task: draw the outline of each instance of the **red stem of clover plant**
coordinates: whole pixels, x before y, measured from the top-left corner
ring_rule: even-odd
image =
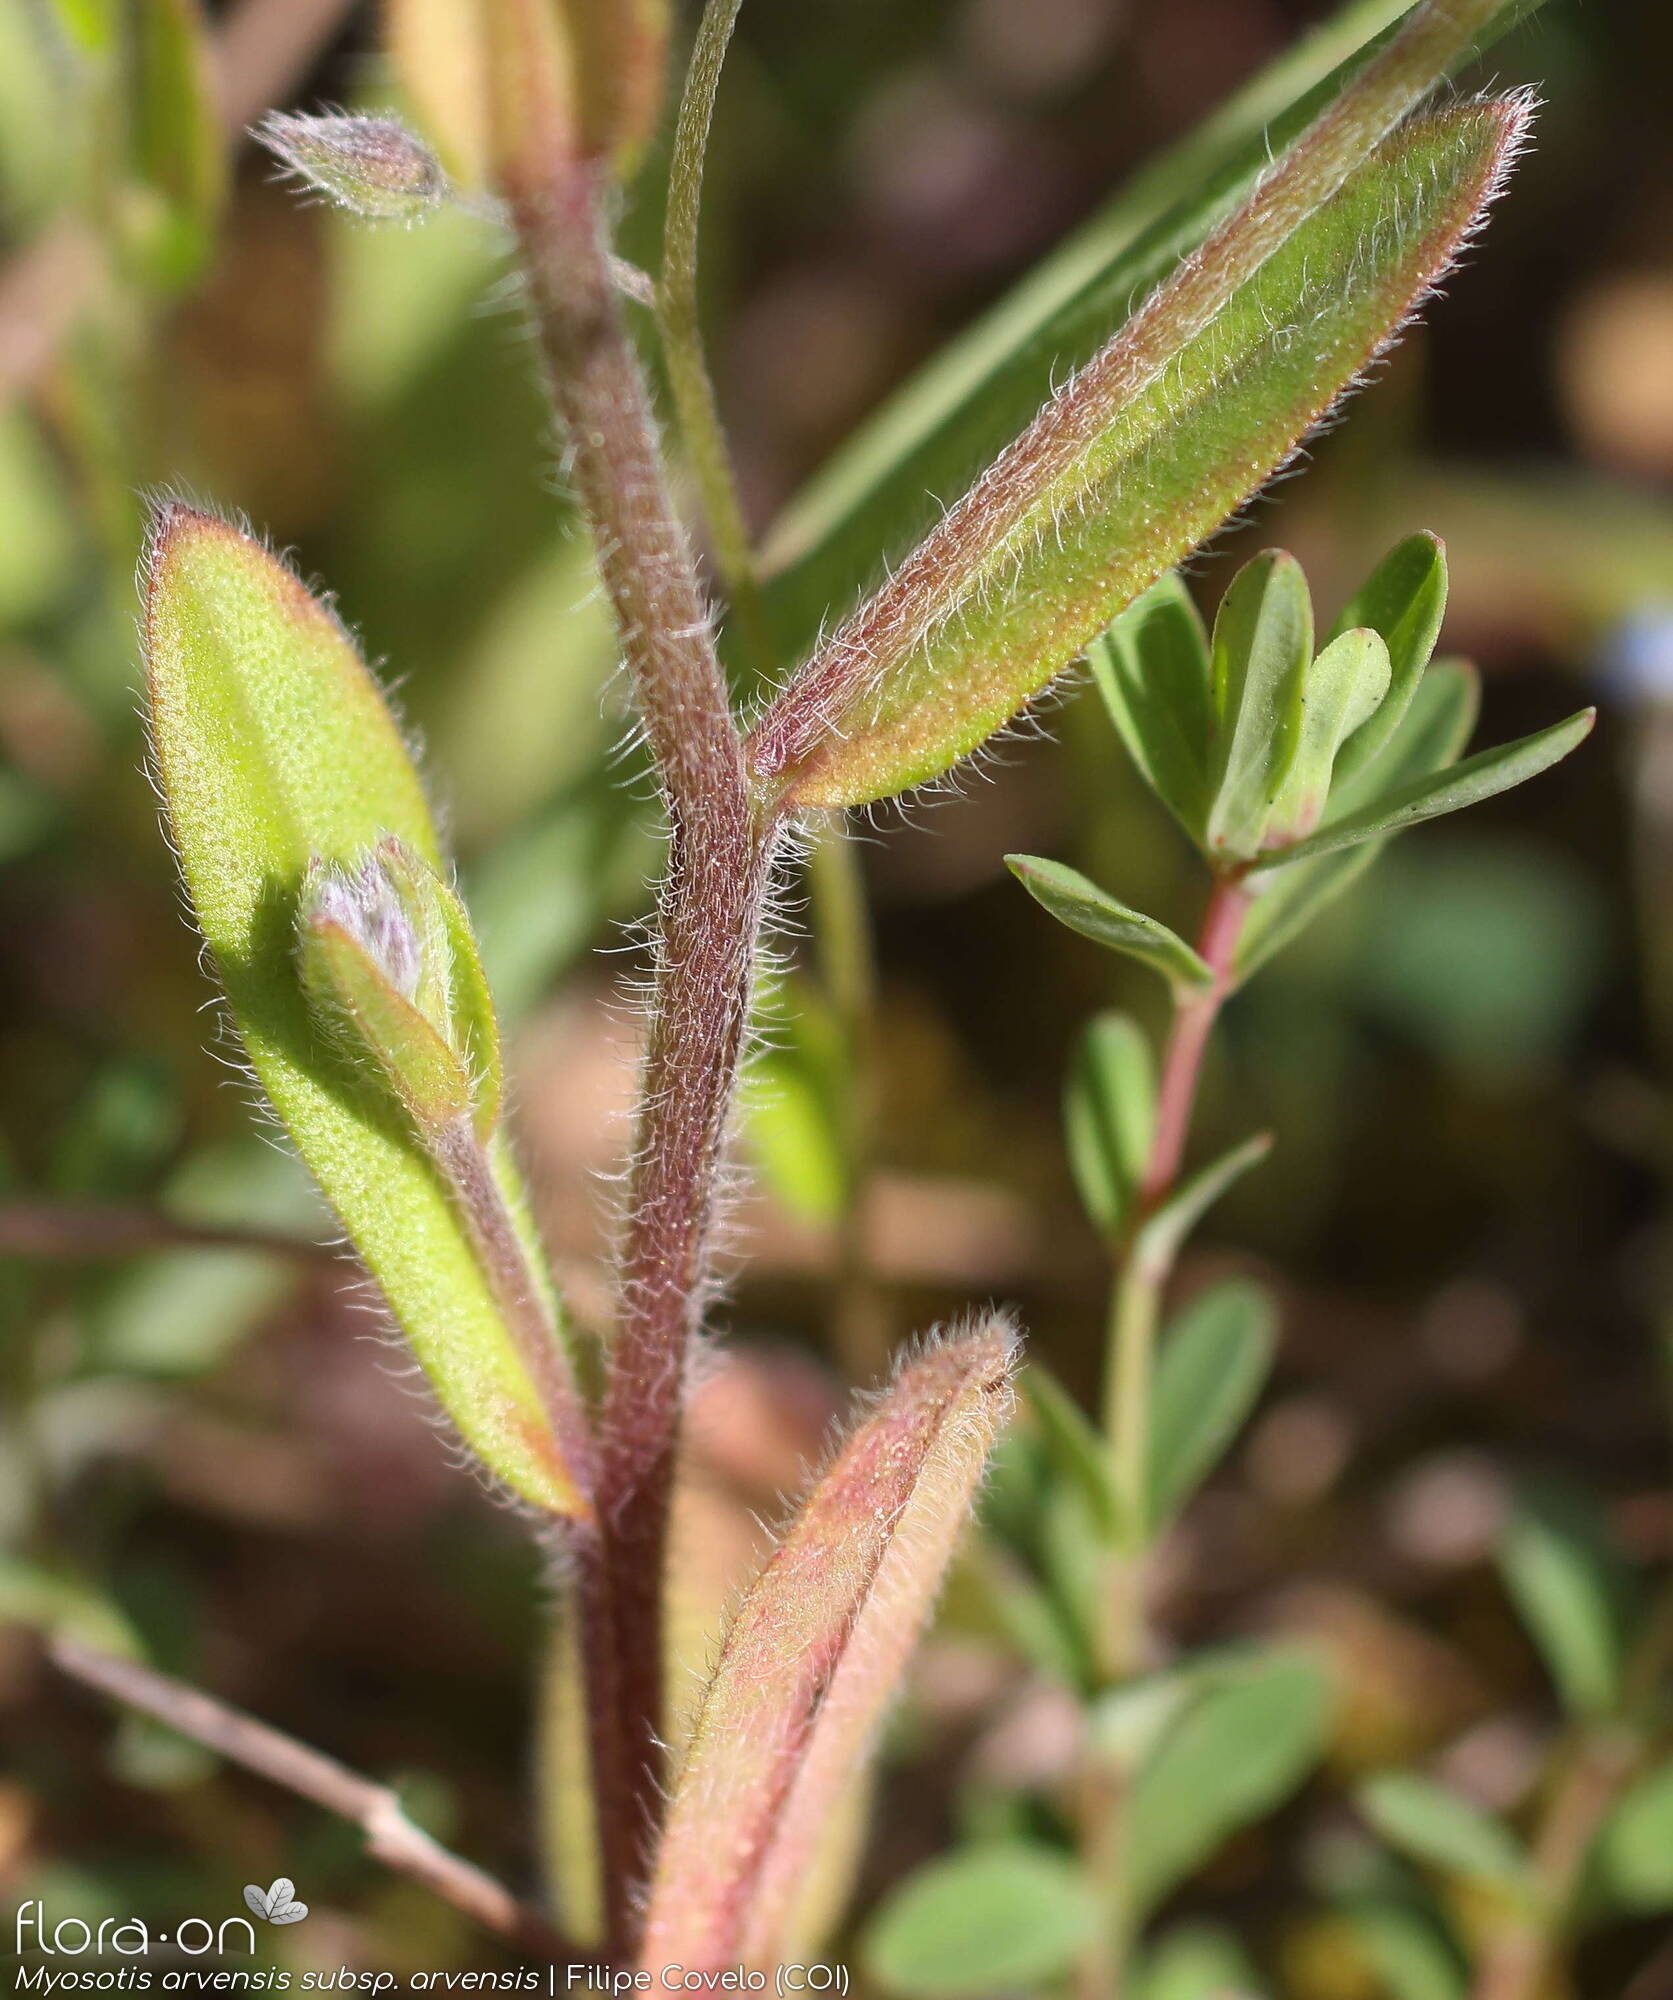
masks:
[[[1158,1093],[1156,1125],[1143,1185],[1144,1206],[1153,1207],[1169,1193],[1178,1177],[1190,1129],[1205,1051],[1213,1028],[1232,985],[1235,951],[1252,901],[1236,875],[1216,876],[1199,935],[1196,949],[1214,974],[1213,984],[1178,1003],[1164,1058]]]

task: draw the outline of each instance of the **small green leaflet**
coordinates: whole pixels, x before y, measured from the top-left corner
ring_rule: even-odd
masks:
[[[1523,783],[1561,761],[1590,734],[1597,712],[1589,707],[1559,723],[1507,745],[1483,751],[1447,769],[1399,787],[1362,812],[1323,826],[1316,834],[1266,858],[1266,866],[1284,866],[1330,854],[1391,835],[1428,820],[1469,807]]]
[[[1040,905],[1067,927],[1110,949],[1138,960],[1179,989],[1203,991],[1213,985],[1213,972],[1197,953],[1165,925],[1122,904],[1072,867],[1040,857],[1015,854],[1005,857],[1009,869]]]

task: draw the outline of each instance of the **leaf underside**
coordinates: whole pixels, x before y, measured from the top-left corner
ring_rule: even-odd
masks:
[[[829,714],[818,744],[789,769],[776,769],[772,711],[753,740],[757,766],[794,806],[835,807],[882,799],[939,776],[1003,725],[1152,581],[1208,536],[1266,481],[1355,379],[1449,262],[1494,186],[1522,115],[1510,105],[1477,104],[1419,117],[1392,134],[1328,201],[1301,223],[1201,334],[1187,342],[984,559],[977,574],[912,653],[888,665],[842,712]]]

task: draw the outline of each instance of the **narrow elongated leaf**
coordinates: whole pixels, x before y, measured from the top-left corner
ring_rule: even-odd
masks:
[[[1208,1858],[1235,1830],[1273,1809],[1301,1783],[1323,1752],[1329,1719],[1331,1685],[1316,1661],[1300,1653],[1274,1651],[1249,1655],[1229,1666],[1217,1666],[1200,1699],[1185,1713],[1133,1784],[1128,1800],[1129,1892],[1136,1910],[1147,1911]]]
[[[1194,841],[1203,842],[1209,800],[1207,759],[1214,730],[1209,639],[1184,581],[1172,570],[1123,612],[1089,650],[1089,659],[1100,694],[1127,751],[1148,783]]]
[[[195,912],[224,987],[233,1025],[254,1072],[382,1291],[453,1422],[491,1470],[522,1496],[549,1512],[576,1513],[585,1506],[547,1423],[542,1393],[502,1319],[466,1232],[388,1088],[370,1089],[318,1030],[304,988],[294,946],[298,896],[315,861],[355,870],[390,835],[433,871],[444,864],[414,766],[383,698],[334,616],[260,545],[224,522],[175,505],[158,514],[150,554],[146,647],[152,745],[169,823]],[[541,1264],[520,1183],[502,1138],[493,1142],[493,1173],[536,1270]]]
[[[769,708],[750,741],[757,778],[791,805],[836,806],[883,798],[938,776],[1012,717],[1134,597],[1220,523],[1287,457],[1441,272],[1496,186],[1525,120],[1519,105],[1471,105],[1403,125],[1262,256],[1252,240],[1240,247],[1255,268],[1205,322],[1164,296],[1054,401],[871,602],[836,633]]]
[[[788,508],[769,539],[769,608],[786,654],[798,655],[829,616],[844,614],[884,568],[898,562],[980,470],[1024,427],[1066,376],[1093,356],[1116,327],[1253,187],[1261,176],[1409,9],[1401,0],[1350,0],[1250,80],[1198,128],[1154,160],[984,316],[921,369],[847,442]],[[1538,5],[1540,0],[1506,0],[1477,29],[1473,45],[1484,49]],[[1469,51],[1462,35],[1448,64]]]
[[[1334,788],[1325,819],[1359,810],[1369,780],[1391,788],[1448,768],[1457,760],[1474,729],[1479,703],[1479,681],[1474,669],[1464,662],[1441,662],[1425,674],[1396,736],[1371,773],[1363,773]],[[1367,842],[1256,878],[1259,889],[1240,936],[1233,968],[1240,984],[1362,875],[1383,850],[1382,842]]]
[[[1158,1354],[1152,1395],[1150,1441],[1150,1527],[1163,1526],[1211,1472],[1250,1414],[1270,1373],[1276,1347],[1276,1316],[1270,1296],[1256,1285],[1234,1281],[1214,1288],[1192,1303],[1169,1330]]]
[[[1442,772],[1398,787],[1362,812],[1329,823],[1307,839],[1271,856],[1271,865],[1285,865],[1350,848],[1366,841],[1384,838],[1431,819],[1474,805],[1523,783],[1561,761],[1590,734],[1597,711],[1588,707],[1562,722],[1506,745],[1484,751]]]
[[[1037,1844],[1015,1842],[979,1847],[930,1864],[907,1879],[888,1897],[869,1924],[863,1947],[865,1966],[886,1992],[906,2000],[974,2000],[974,1996],[1038,1989],[1068,1970],[1101,1921],[1098,1903],[1080,1868],[1063,1852]]]
[[[1595,1505],[1578,1489],[1554,1483],[1530,1485],[1518,1495],[1500,1553],[1506,1586],[1567,1707],[1579,1717],[1607,1713],[1618,1700],[1625,1645],[1623,1631],[1624,1567]]]
[[[1205,991],[1213,982],[1213,973],[1196,952],[1164,924],[1122,904],[1077,870],[1042,857],[1015,854],[1005,857],[1008,868],[1040,905],[1067,927],[1154,970],[1176,989]]]
[[[1131,2000],[1263,2000],[1269,1990],[1256,1972],[1234,1932],[1213,1924],[1193,1921],[1171,1929],[1140,1958],[1130,1984]]]
[[[1134,1256],[1159,1273],[1169,1269],[1187,1235],[1206,1212],[1240,1178],[1266,1158],[1272,1147],[1272,1135],[1262,1132],[1237,1145],[1187,1179],[1161,1206],[1148,1216],[1134,1243]]]
[[[1282,845],[1312,833],[1323,815],[1343,741],[1372,717],[1390,690],[1389,650],[1378,632],[1365,628],[1353,628],[1329,643],[1310,665],[1304,678],[1303,713],[1296,756],[1264,830],[1267,845]]]
[[[1112,1010],[1093,1018],[1080,1041],[1066,1085],[1064,1109],[1066,1148],[1078,1191],[1090,1220],[1108,1236],[1119,1230],[1140,1187],[1153,1136],[1156,1111],[1154,1062],[1148,1040],[1132,1017]]]
[[[226,150],[216,111],[205,18],[196,0],[140,0],[134,29],[133,100],[131,111],[133,166],[153,206],[138,216],[139,247],[152,274],[165,288],[186,284],[201,271],[213,247],[213,232],[226,194]]]
[[[826,1817],[867,1752],[952,1555],[989,1450],[1009,1408],[1015,1336],[998,1318],[934,1344],[904,1369],[875,1411],[851,1436],[803,1503],[785,1538],[739,1606],[725,1639],[674,1788],[649,1894],[643,1963],[654,1972],[675,1964],[697,1971],[776,1962],[788,1913]]]
[[[1211,654],[1217,754],[1210,778],[1213,795],[1206,832],[1207,846],[1214,855],[1247,858],[1259,851],[1271,809],[1281,793],[1300,749],[1305,681],[1313,655],[1313,614],[1307,584],[1298,562],[1284,551],[1267,551],[1243,566],[1225,593],[1215,619]]]
[[[1372,1778],[1360,1789],[1359,1804],[1368,1821],[1389,1843],[1416,1859],[1449,1874],[1485,1881],[1523,1893],[1529,1888],[1528,1854],[1511,1830],[1464,1798],[1416,1772],[1395,1771]]]
[[[1618,1907],[1639,1911],[1673,1910],[1673,1762],[1665,1762],[1641,1774],[1627,1787],[1602,1830],[1596,1856],[1596,1876],[1602,1892]]]
[[[1448,579],[1444,545],[1434,535],[1418,533],[1397,544],[1345,606],[1331,632],[1332,641],[1354,629],[1365,628],[1378,633],[1388,650],[1390,672],[1388,691],[1381,704],[1344,745],[1336,761],[1336,784],[1345,784],[1377,758],[1394,737],[1419,686],[1439,638],[1447,603]]]

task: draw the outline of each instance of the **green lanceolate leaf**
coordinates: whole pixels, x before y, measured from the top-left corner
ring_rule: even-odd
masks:
[[[1357,811],[1370,782],[1394,786],[1444,770],[1455,763],[1473,731],[1479,704],[1479,680],[1473,668],[1462,662],[1440,662],[1424,675],[1397,734],[1373,770],[1334,786],[1326,812],[1327,825],[1335,813]],[[1239,938],[1233,969],[1240,985],[1364,873],[1383,850],[1383,843],[1373,841],[1256,876],[1251,886],[1259,887]]]
[[[1386,696],[1343,745],[1335,761],[1334,783],[1340,788],[1372,763],[1393,739],[1422,680],[1440,634],[1447,602],[1448,580],[1444,545],[1433,534],[1416,533],[1397,545],[1347,603],[1332,630],[1332,642],[1358,627],[1377,633],[1387,649],[1390,671]]]
[[[1162,976],[1175,990],[1206,990],[1213,982],[1213,973],[1196,952],[1165,925],[1122,904],[1072,867],[1039,857],[1016,854],[1006,856],[1007,867],[1038,903],[1062,924],[1106,948],[1137,960]]]
[[[1216,755],[1210,778],[1212,797],[1206,830],[1206,849],[1217,858],[1248,859],[1260,851],[1270,812],[1286,782],[1300,748],[1305,680],[1313,657],[1313,615],[1307,584],[1298,562],[1284,551],[1268,551],[1246,564],[1227,589],[1216,617],[1212,640],[1212,698],[1216,724]]]
[[[1258,179],[1409,10],[1400,0],[1351,0],[1245,84],[1211,119],[1154,160],[980,320],[921,369],[839,450],[776,524],[768,544],[768,606],[786,655],[799,655],[830,616],[844,614],[886,566],[896,565],[978,472],[1027,424],[1069,372],[1085,365],[1124,319],[1254,187]],[[1479,24],[1472,43],[1485,49],[1540,1],[1508,0]],[[1447,65],[1468,54],[1469,39],[1461,36]]]
[[[438,887],[443,858],[416,772],[384,700],[337,620],[262,546],[222,521],[175,505],[159,512],[151,546],[145,634],[152,744],[169,823],[195,912],[224,987],[233,1023],[255,1074],[385,1296],[452,1421],[489,1468],[529,1502],[564,1515],[585,1505],[549,1425],[541,1392],[505,1323],[471,1240],[373,1051],[357,1064],[322,1028],[296,958],[297,909],[311,869],[340,870],[351,880],[388,839]],[[521,1187],[502,1135],[491,1144],[492,1176],[535,1271],[541,1263]],[[473,951],[456,988],[455,1014],[480,1079],[483,993],[463,997],[475,978]],[[366,996],[368,964],[350,942],[326,976]],[[445,929],[452,920],[444,896],[432,916]]]
[[[1094,1018],[1081,1039],[1066,1083],[1064,1109],[1066,1148],[1077,1189],[1089,1219],[1108,1237],[1122,1228],[1139,1191],[1154,1132],[1156,1083],[1151,1047],[1135,1020],[1111,1010]]]
[[[1266,254],[1267,236],[1241,243],[1230,223],[1223,272],[1245,257],[1253,268],[1205,321],[1169,294],[1158,297],[1037,419],[876,596],[839,630],[770,705],[750,739],[750,762],[761,787],[791,806],[839,806],[884,798],[937,777],[1003,725],[1150,583],[1217,526],[1276,467],[1348,384],[1451,255],[1497,181],[1523,122],[1519,108],[1482,105],[1417,119],[1392,135]]]
[[[1370,1779],[1359,1791],[1359,1805],[1369,1823],[1392,1845],[1413,1858],[1447,1874],[1484,1881],[1522,1893],[1529,1888],[1528,1856],[1510,1829],[1456,1793],[1415,1772],[1389,1772]]]
[[[904,1366],[888,1393],[839,1449],[732,1617],[671,1796],[648,1895],[643,1962],[654,1974],[676,1964],[701,1973],[745,1963],[777,1963],[799,1889],[830,1813],[863,1763],[963,1529],[991,1447],[1009,1411],[1016,1337],[1008,1322],[998,1317],[933,1344]]]
[[[1208,803],[1208,755],[1214,727],[1209,639],[1183,579],[1171,570],[1122,613],[1088,651],[1096,685],[1126,750],[1150,786],[1195,842],[1204,840]]]
[[[1251,1283],[1231,1282],[1213,1288],[1191,1304],[1167,1332],[1157,1358],[1150,1417],[1150,1528],[1164,1527],[1218,1463],[1251,1413],[1270,1373],[1276,1350],[1276,1314],[1269,1294]]]
[[[1128,1797],[1129,1893],[1135,1911],[1149,1910],[1216,1851],[1235,1830],[1273,1809],[1298,1786],[1324,1751],[1332,1693],[1326,1675],[1314,1660],[1296,1652],[1257,1652],[1203,1670],[1204,1691],[1179,1720],[1133,1783]]]
[[[1554,1482],[1528,1485],[1516,1498],[1499,1556],[1506,1586],[1566,1705],[1578,1717],[1609,1713],[1619,1698],[1625,1644],[1623,1632],[1624,1566],[1595,1504],[1580,1490]]]
[[[207,263],[227,185],[225,145],[215,110],[213,77],[205,20],[194,0],[140,0],[134,32],[130,119],[132,162],[140,190],[131,222],[133,243],[149,272],[162,287],[173,288],[191,281]]]
[[[1378,632],[1365,628],[1353,628],[1331,641],[1312,662],[1304,677],[1299,741],[1293,763],[1268,819],[1264,837],[1267,844],[1281,846],[1312,833],[1324,813],[1340,751],[1346,739],[1375,715],[1390,690],[1389,650]]]
[[[974,1848],[923,1867],[891,1893],[870,1922],[862,1949],[865,1967],[884,1992],[904,2000],[954,2000],[1040,1988],[1069,1970],[1102,1921],[1097,1901],[1076,1862],[1060,1851],[1037,1843],[1007,1842]]]
[[[1170,1269],[1184,1240],[1206,1212],[1241,1177],[1263,1161],[1272,1150],[1272,1135],[1264,1132],[1238,1144],[1185,1180],[1163,1204],[1148,1215],[1134,1242],[1133,1256],[1148,1268],[1159,1273]]]
[[[1602,1830],[1596,1854],[1595,1873],[1600,1889],[1615,1906],[1636,1911],[1673,1910],[1673,1762],[1664,1762],[1638,1776],[1623,1793]]]
[[[1562,722],[1506,745],[1484,751],[1443,771],[1399,786],[1362,811],[1327,824],[1311,837],[1269,857],[1269,865],[1287,865],[1390,836],[1415,825],[1474,805],[1530,780],[1563,759],[1591,733],[1597,711],[1588,707]]]

